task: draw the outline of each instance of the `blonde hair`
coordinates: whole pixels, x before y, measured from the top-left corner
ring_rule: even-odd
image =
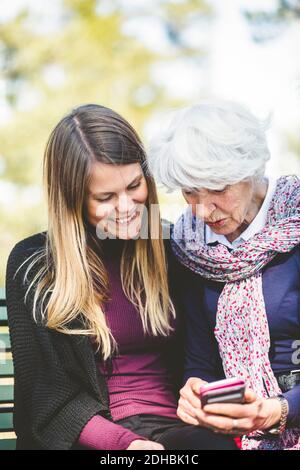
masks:
[[[26,294],[34,287],[33,315],[36,322],[39,311],[47,327],[67,335],[88,335],[93,337],[104,360],[108,359],[118,348],[106,320],[102,304],[108,299],[109,289],[108,276],[99,252],[99,240],[94,233],[89,230],[85,215],[85,200],[91,165],[96,161],[114,164],[140,163],[148,185],[148,197],[147,206],[159,203],[154,182],[148,171],[145,151],[137,134],[127,121],[110,109],[97,105],[84,105],[75,109],[61,120],[51,134],[44,154],[44,182],[47,195],[48,211],[48,227],[45,246],[31,257],[25,273],[25,280],[36,263],[40,267],[29,284]],[[121,277],[124,292],[137,308],[140,314],[144,331],[156,336],[161,335],[167,336],[173,329],[170,325],[170,317],[175,317],[175,310],[169,295],[166,257],[162,235],[162,228],[159,221],[159,237],[125,241],[121,262]],[[149,211],[148,232],[151,232],[151,211]],[[74,322],[79,320],[81,324],[74,328]]]

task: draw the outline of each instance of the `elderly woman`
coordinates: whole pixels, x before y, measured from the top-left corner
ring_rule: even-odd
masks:
[[[173,228],[172,235],[173,250],[182,264],[189,268],[184,297],[188,301],[187,310],[188,320],[184,385],[180,392],[177,414],[184,422],[211,428],[217,432],[242,436],[242,449],[300,449],[300,370],[299,361],[300,314],[300,182],[296,176],[281,177],[276,180],[264,176],[265,166],[270,156],[265,136],[266,123],[260,121],[244,107],[230,102],[216,101],[202,103],[180,111],[167,130],[161,133],[150,148],[150,164],[158,181],[171,189],[180,188],[189,206]],[[248,383],[244,404],[213,404],[200,408],[199,387],[205,383],[224,378],[241,377]]]

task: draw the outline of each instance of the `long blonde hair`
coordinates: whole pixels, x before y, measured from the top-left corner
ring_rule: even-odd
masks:
[[[148,196],[147,207],[158,204],[157,194],[154,182],[148,171],[145,151],[137,134],[127,121],[110,109],[97,105],[91,104],[78,107],[62,119],[51,133],[45,151],[43,169],[48,208],[48,227],[45,246],[31,258],[25,274],[26,279],[32,267],[37,263],[40,267],[30,283],[26,295],[34,287],[33,315],[36,322],[38,310],[48,328],[70,335],[76,334],[93,336],[104,360],[108,359],[118,348],[106,320],[102,304],[108,299],[109,291],[108,277],[104,264],[99,255],[99,239],[89,230],[85,215],[85,200],[91,165],[97,161],[115,164],[140,163],[148,186]],[[159,237],[126,241],[121,260],[121,276],[123,288],[126,295],[136,306],[140,314],[144,331],[155,336],[160,335],[167,336],[172,330],[170,323],[171,316],[175,317],[175,310],[169,295],[167,269],[161,223],[159,218]],[[74,320],[80,320],[80,326],[75,328],[71,325]],[[151,233],[151,211],[149,211],[148,229]]]

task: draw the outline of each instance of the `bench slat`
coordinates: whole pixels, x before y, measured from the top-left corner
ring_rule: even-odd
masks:
[[[1,435],[0,437],[0,449],[1,451],[10,450],[16,450],[16,439],[12,439],[8,440],[4,439],[5,440],[1,440]]]
[[[14,432],[6,432],[4,433],[0,433],[0,450],[15,450],[16,448],[16,436]]]
[[[1,413],[0,416],[0,430],[6,430],[8,431],[13,430],[13,413],[9,412],[11,413]]]
[[[1,329],[0,331],[0,351],[4,346],[6,350],[7,349],[11,347],[10,341],[10,337],[8,332],[1,332]]]
[[[12,358],[5,361],[5,363],[3,363],[3,359],[1,359],[1,353],[0,355],[0,377],[3,376],[13,376],[14,370]]]
[[[0,320],[7,320],[7,310],[6,306],[0,306]]]
[[[2,403],[13,402],[14,398],[14,390],[13,385],[1,385],[0,383],[0,403]]]
[[[12,403],[0,403],[0,413],[11,412],[13,412],[14,408],[14,404]]]
[[[5,288],[0,286],[0,451],[5,450],[16,450],[16,436],[13,430],[13,397],[14,393],[13,384],[13,363],[11,353],[6,352],[11,349],[7,320],[7,312],[5,296]]]

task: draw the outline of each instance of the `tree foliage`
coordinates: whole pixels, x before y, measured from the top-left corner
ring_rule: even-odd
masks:
[[[152,67],[160,61],[171,61],[186,55],[204,54],[196,47],[192,47],[184,41],[183,34],[190,24],[212,13],[204,0],[163,0],[156,2],[156,8],[149,11],[149,2],[144,2],[144,9],[138,6],[128,9],[122,0],[113,0],[109,2],[93,0],[60,0],[58,16],[46,18],[46,13],[38,17],[30,10],[24,9],[13,18],[0,25],[0,73],[5,85],[5,99],[12,117],[0,129],[0,241],[3,252],[0,262],[0,284],[3,283],[3,276],[7,255],[15,242],[32,233],[46,228],[46,209],[42,198],[37,196],[42,180],[42,157],[47,139],[51,130],[61,117],[73,107],[83,103],[94,102],[111,107],[123,115],[141,132],[146,121],[154,111],[165,106],[183,104],[171,100],[163,86],[153,79]],[[147,15],[156,16],[162,24],[170,45],[170,50],[159,51],[149,48],[138,38],[126,33],[124,27],[128,21]],[[11,195],[6,194],[9,186]]]

